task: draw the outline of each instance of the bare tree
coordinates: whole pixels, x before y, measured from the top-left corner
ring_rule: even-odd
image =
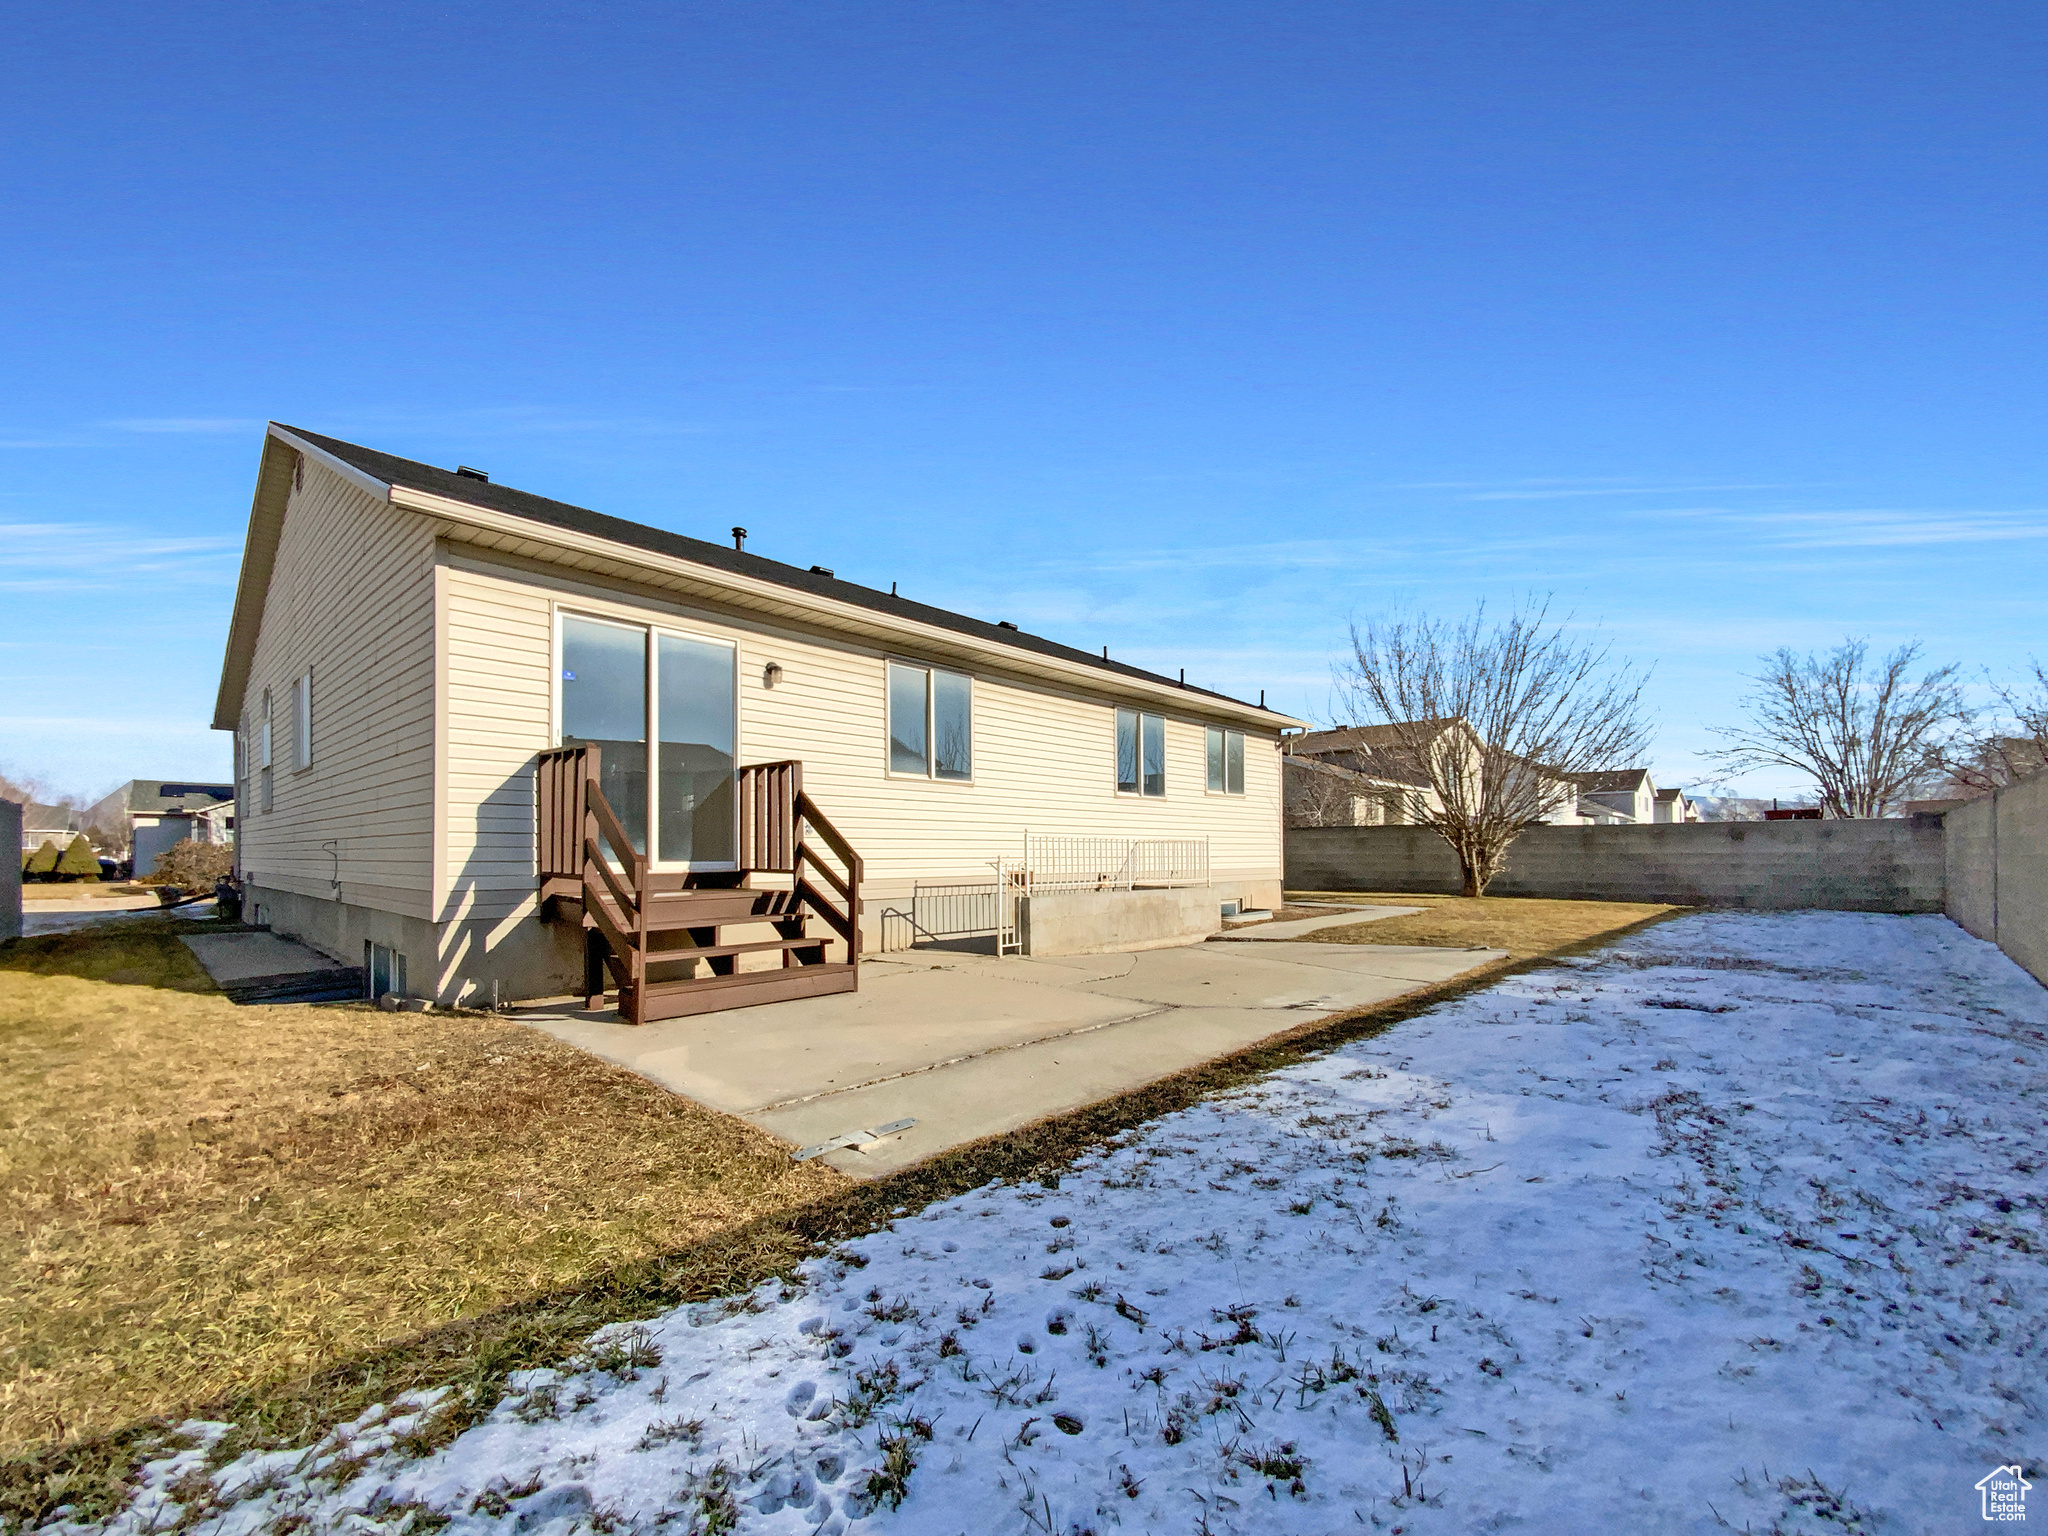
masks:
[[[1764,768],[1788,768],[1811,777],[1824,815],[1837,819],[1882,817],[1939,774],[1974,716],[1961,693],[1955,665],[1929,669],[1915,679],[1911,676],[1922,649],[1917,641],[1906,643],[1872,666],[1866,640],[1847,639],[1828,653],[1799,656],[1786,647],[1764,658],[1764,670],[1751,679],[1757,686],[1745,700],[1750,720],[1738,727],[1710,728],[1729,745],[1707,753],[1733,774]]]
[[[2032,677],[2018,685],[1993,683],[1992,691],[1998,703],[1990,729],[1960,741],[1950,752],[1945,763],[1949,788],[1975,796],[2005,788],[2048,767],[2048,668],[2037,658],[2031,662]]]
[[[1353,656],[1338,669],[1337,686],[1355,724],[1376,725],[1373,754],[1396,774],[1427,786],[1407,794],[1406,819],[1435,829],[1459,857],[1464,896],[1480,896],[1501,868],[1508,848],[1527,826],[1576,801],[1577,788],[1568,775],[1625,765],[1647,749],[1651,733],[1643,718],[1644,674],[1613,661],[1607,643],[1574,636],[1567,621],[1552,624],[1547,600],[1526,602],[1503,619],[1489,622],[1484,602],[1458,621],[1416,615],[1379,618],[1352,629]]]

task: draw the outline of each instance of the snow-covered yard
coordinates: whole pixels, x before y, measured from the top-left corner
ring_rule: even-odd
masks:
[[[1692,916],[1517,980],[1138,1131],[1046,1186],[994,1186],[912,1215],[808,1268],[803,1283],[610,1329],[561,1371],[525,1372],[489,1419],[424,1459],[396,1447],[424,1405],[396,1404],[307,1451],[248,1456],[213,1474],[223,1503],[198,1531],[393,1529],[417,1511],[452,1516],[448,1531],[691,1530],[937,1533],[1471,1531],[1954,1531],[1981,1525],[1974,1483],[2002,1462],[2040,1469],[2048,1446],[2048,1233],[2048,991],[1943,919],[1806,914]],[[119,1530],[168,1526],[201,1487],[202,1446],[155,1464]]]

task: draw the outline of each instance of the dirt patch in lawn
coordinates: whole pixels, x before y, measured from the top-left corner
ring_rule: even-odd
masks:
[[[1496,897],[1470,898],[1427,894],[1346,892],[1340,898],[1346,902],[1424,908],[1422,912],[1353,925],[1338,925],[1299,935],[1300,942],[1502,948],[1516,961],[1534,958],[1614,934],[1646,921],[1685,910],[1670,905]],[[1291,905],[1310,906],[1339,893],[1289,892],[1286,897]]]
[[[772,1138],[533,1031],[484,1014],[386,1014],[369,1007],[235,1007],[219,995],[179,939],[203,925],[151,917],[127,925],[16,941],[0,950],[0,1457],[308,1379],[369,1350],[708,1240],[838,1191],[847,1181],[819,1164],[795,1165]],[[727,1281],[751,1284],[762,1264],[753,1253],[735,1255]]]

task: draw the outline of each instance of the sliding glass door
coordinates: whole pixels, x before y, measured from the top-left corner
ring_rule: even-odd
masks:
[[[730,645],[666,633],[656,633],[658,779],[656,787],[658,859],[665,863],[731,867],[736,857],[734,770],[734,648]]]
[[[654,863],[673,868],[732,868],[736,857],[735,742],[735,649],[730,643],[566,615],[561,620],[560,717],[563,745],[592,744],[600,747],[600,786],[636,853],[648,853],[649,827],[654,829]],[[648,742],[657,743],[650,776]]]

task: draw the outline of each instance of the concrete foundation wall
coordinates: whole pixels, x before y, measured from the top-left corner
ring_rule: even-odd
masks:
[[[1213,887],[1125,891],[1077,891],[1033,895],[1018,902],[1018,931],[1024,954],[1035,956],[1094,954],[1179,946],[1197,942],[1221,929],[1221,899]]]
[[[1948,914],[1969,933],[1994,943],[2043,983],[2048,983],[2048,774],[2043,774],[1989,797],[1947,812]]]
[[[0,846],[13,851],[13,858],[0,857],[0,943],[22,935],[22,896],[20,850],[22,839],[23,806],[17,802],[0,798]]]
[[[366,941],[386,945],[406,955],[408,991],[446,1005],[488,1003],[495,981],[501,1002],[573,994],[582,986],[582,930],[572,924],[542,924],[536,917],[435,923],[419,918],[252,884],[245,891],[245,919],[268,924],[274,933],[295,939],[349,966],[362,966]]]
[[[1491,895],[1651,902],[1760,909],[1824,909],[1902,913],[1942,912],[1948,865],[1940,817],[1920,816],[1899,820],[1660,824],[1637,826],[1538,827],[1524,833],[1510,849],[1505,869],[1488,888]],[[1285,835],[1289,889],[1456,893],[1461,889],[1457,862],[1448,845],[1428,827],[1291,828]]]

